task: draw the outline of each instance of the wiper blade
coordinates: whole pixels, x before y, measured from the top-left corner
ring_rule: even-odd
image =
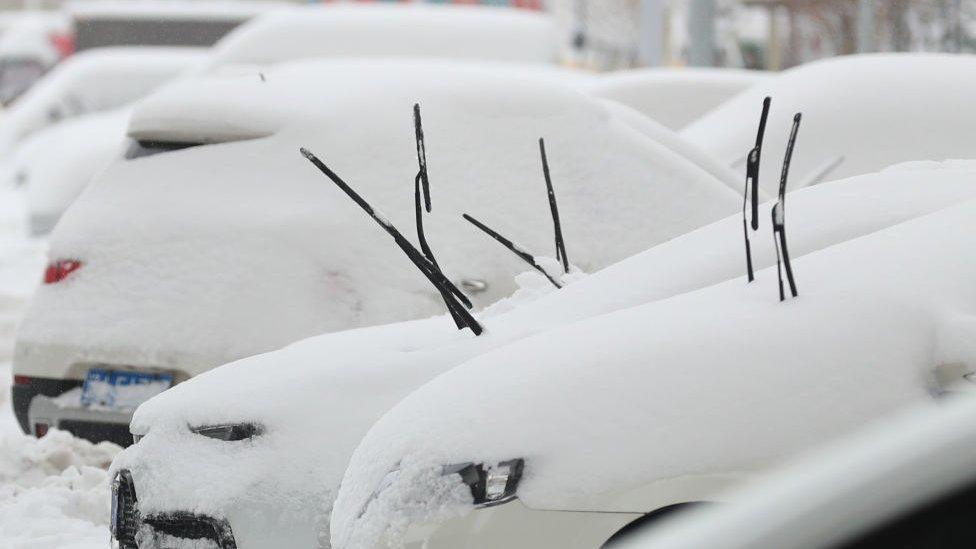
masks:
[[[773,228],[774,242],[777,254],[777,267],[780,301],[785,300],[782,272],[782,268],[785,268],[788,283],[793,297],[797,297],[798,293],[790,260],[785,231],[785,192],[791,161],[801,119],[801,113],[795,113],[793,124],[787,145],[784,161],[782,168],[777,202],[772,209],[771,214]]]
[[[745,188],[743,194],[742,220],[747,264],[747,270],[748,282],[752,282],[754,278],[754,271],[751,253],[751,244],[748,233],[747,208],[751,203],[751,224],[753,231],[758,230],[759,225],[758,216],[758,187],[761,153],[767,119],[771,102],[771,98],[767,96],[764,100],[755,146],[751,149],[747,157]]]
[[[549,166],[546,153],[544,139],[540,137],[539,142],[540,153],[543,167],[543,172],[546,184],[552,219],[553,219],[556,254],[556,259],[562,262],[564,273],[569,273],[569,263],[565,247],[555,195],[551,179]]]
[[[324,174],[358,205],[392,237],[398,246],[441,294],[449,296],[461,293],[451,281],[446,278],[440,270],[417,250],[395,227],[391,222],[377,213],[370,204],[309,150],[300,148],[302,155]],[[455,300],[446,299],[449,311],[464,324],[458,328],[467,327],[478,336],[483,332],[483,328],[471,314]]]
[[[533,255],[527,252],[510,240],[506,238],[468,214],[464,213],[462,217],[471,223],[508,249],[518,257],[530,265],[536,270],[543,274],[557,289],[562,287],[560,283],[556,280],[538,264]]]

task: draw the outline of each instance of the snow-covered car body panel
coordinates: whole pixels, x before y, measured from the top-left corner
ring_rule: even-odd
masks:
[[[258,17],[227,35],[216,47],[211,60],[200,68],[204,71],[229,70],[235,65],[247,67],[264,66],[295,59],[319,57],[431,57],[473,61],[486,60],[540,64],[553,64],[557,57],[558,39],[553,22],[543,15],[527,11],[481,6],[364,5],[319,5],[281,10]]]
[[[939,500],[972,487],[976,479],[976,421],[976,405],[966,397],[939,406],[927,405],[881,420],[853,436],[845,437],[730,495],[737,505],[703,509],[661,529],[634,536],[623,549],[688,549],[704,547],[719,549],[821,549],[845,547],[870,532],[889,527]],[[946,545],[958,540],[945,531],[947,523],[937,524]]]
[[[610,73],[597,79],[593,84],[590,93],[625,104],[671,129],[680,130],[739,93],[769,77],[766,72],[732,69],[695,68],[644,68]]]
[[[966,135],[975,121],[968,106],[976,88],[976,80],[959,76],[971,74],[976,65],[976,56],[932,54],[875,54],[839,57],[802,65],[762,81],[686,127],[681,133],[684,137],[729,165],[743,166],[749,150],[742,149],[742,143],[754,137],[763,97],[773,98],[760,165],[764,173],[776,173],[784,154],[791,120],[795,112],[803,112],[803,124],[792,166],[793,188],[823,180],[873,172],[898,162],[921,160],[939,160],[974,157],[972,149],[960,135]],[[768,191],[774,191],[777,179],[770,176],[759,183]]]
[[[421,384],[472,357],[517,340],[577,320],[668,297],[742,275],[745,265],[737,235],[742,221],[733,216],[650,249],[531,301],[527,300],[548,287],[540,275],[537,280],[544,287],[526,290],[513,302],[498,303],[491,312],[478,315],[487,330],[478,338],[455,330],[449,318],[441,317],[317,336],[273,352],[228,364],[183,383],[139,407],[132,421],[132,431],[145,437],[121,456],[113,468],[131,470],[142,506],[147,512],[170,512],[188,509],[229,519],[239,542],[266,540],[284,531],[251,527],[251,515],[280,510],[288,525],[312,517],[306,528],[328,528],[324,522],[350,455],[370,426],[387,410]],[[905,166],[885,174],[799,192],[791,196],[792,246],[797,257],[976,196],[968,177],[973,168],[941,166],[943,170],[960,172],[919,187],[928,172],[921,166]],[[245,423],[261,424],[265,434],[240,447],[216,444],[190,431],[187,427]],[[756,267],[767,267],[776,261],[773,252],[756,245]],[[469,395],[479,400],[488,395],[480,392],[480,381],[471,383]],[[198,496],[200,478],[208,478],[206,498]],[[814,214],[828,209],[837,215],[828,222]],[[279,459],[265,456],[285,456],[293,466],[283,470]],[[770,238],[767,226],[756,240]],[[232,457],[237,461],[228,470],[223,465]],[[269,494],[259,500],[248,494]],[[308,504],[315,497],[322,504]]]
[[[146,365],[177,369],[191,375],[230,360],[273,349],[300,338],[341,329],[440,314],[440,296],[363,213],[297,152],[302,145],[317,153],[401,229],[413,226],[413,180],[417,170],[412,105],[421,102],[435,212],[424,225],[444,271],[454,280],[485,282],[485,291],[471,296],[480,307],[511,293],[522,263],[459,218],[467,211],[535,250],[550,249],[552,233],[537,140],[545,136],[565,232],[576,265],[589,272],[734,211],[740,200],[735,193],[696,166],[613,117],[600,102],[547,81],[532,83],[522,72],[506,77],[506,69],[467,69],[440,63],[298,62],[267,74],[183,81],[183,101],[142,103],[153,117],[168,109],[177,117],[211,119],[219,135],[224,120],[258,122],[271,133],[268,137],[200,146],[112,163],[66,214],[51,238],[51,258],[77,258],[85,265],[62,284],[42,286],[20,331],[18,373],[78,377],[90,363]],[[75,349],[74,359],[52,366],[37,352],[38,346]],[[100,311],[106,323],[91,323],[92,308]]]
[[[0,115],[0,155],[9,155],[17,144],[32,133],[55,122],[81,114],[115,109],[143,96],[190,66],[204,59],[203,50],[192,48],[120,47],[95,50],[74,55],[57,66]]]
[[[460,463],[493,464],[516,459],[526,460],[517,496],[527,508],[645,513],[656,509],[617,495],[667,480],[754,473],[818,441],[931,395],[937,330],[958,313],[973,309],[976,293],[969,283],[976,264],[965,251],[972,246],[971,220],[976,204],[973,200],[802,256],[792,263],[799,279],[800,297],[780,303],[775,269],[761,269],[752,285],[739,278],[694,292],[581,321],[524,339],[476,357],[427,383],[393,408],[364,437],[345,474],[332,517],[332,542],[338,548],[372,547],[390,527],[399,532],[408,523],[466,514],[473,510],[470,491],[464,499],[460,476],[440,477],[443,467]],[[974,166],[965,171],[897,170],[914,178],[919,190],[935,179],[967,180]],[[810,191],[855,184],[853,179],[819,187]],[[816,214],[829,225],[834,219],[824,211]],[[477,392],[464,389],[477,379]]]

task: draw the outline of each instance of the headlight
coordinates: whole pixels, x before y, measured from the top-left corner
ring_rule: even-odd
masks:
[[[240,423],[238,424],[231,424],[195,427],[191,427],[190,430],[195,433],[206,437],[229,442],[249,439],[262,433],[263,429],[259,426],[251,423]]]
[[[524,464],[524,459],[515,459],[492,465],[468,463],[451,465],[443,468],[443,475],[458,474],[463,482],[470,487],[475,506],[486,507],[506,503],[516,498],[517,487],[522,475]]]

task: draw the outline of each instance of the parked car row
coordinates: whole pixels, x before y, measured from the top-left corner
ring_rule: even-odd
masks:
[[[969,391],[976,368],[971,347],[974,262],[970,260],[976,161],[965,160],[970,120],[949,114],[976,90],[976,79],[932,87],[910,85],[877,101],[911,66],[935,81],[963,74],[976,60],[967,56],[869,56],[827,61],[775,75],[667,70],[600,76],[558,67],[552,21],[537,11],[476,6],[324,6],[271,10],[250,20],[206,50],[131,50],[169,69],[116,87],[101,74],[66,122],[36,117],[40,97],[76,97],[55,75],[72,69],[68,61],[40,80],[0,122],[0,135],[10,135],[8,170],[28,189],[33,233],[49,235],[49,263],[16,338],[12,403],[24,433],[42,437],[50,428],[129,446],[113,463],[111,538],[116,547],[334,547],[338,549],[650,546],[749,545],[742,524],[770,507],[748,506],[752,492],[735,490],[782,463],[900,410]],[[833,548],[922,500],[921,479],[904,485],[904,498],[833,537],[816,537],[822,525],[771,512],[765,546]],[[933,501],[976,472],[947,464],[929,493]],[[913,440],[962,421],[969,409],[926,421]],[[824,491],[794,509],[810,514],[843,494]],[[96,50],[72,58],[119,56],[123,51]],[[815,485],[789,486],[798,501]],[[784,264],[794,297],[784,301]],[[666,532],[676,511],[688,522]],[[938,459],[928,452],[902,466]]]

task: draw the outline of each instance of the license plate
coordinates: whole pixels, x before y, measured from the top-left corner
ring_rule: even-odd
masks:
[[[113,409],[134,409],[147,400],[171,387],[173,383],[173,378],[172,374],[111,370],[94,368],[89,370],[83,385],[81,400],[82,405],[88,407],[99,407]]]

